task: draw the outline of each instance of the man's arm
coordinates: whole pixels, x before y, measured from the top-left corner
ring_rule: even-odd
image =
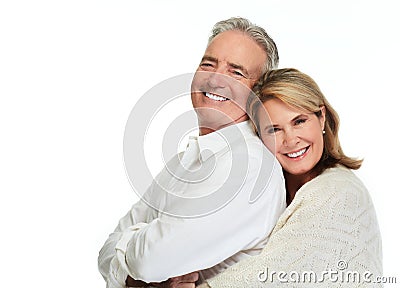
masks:
[[[150,222],[156,215],[155,211],[147,206],[143,201],[140,201],[134,204],[130,210],[124,217],[120,219],[119,223],[113,233],[111,233],[101,249],[99,253],[98,260],[98,267],[101,274],[106,281],[107,282],[112,282],[111,278],[118,272],[114,269],[119,269],[111,266],[112,261],[114,266],[119,265],[114,258],[116,258],[116,252],[115,248],[123,233],[123,231],[140,223]],[[114,285],[110,284],[107,286],[112,287],[116,285]]]
[[[133,278],[147,282],[162,282],[172,277],[212,267],[242,250],[251,249],[266,238],[274,226],[277,219],[285,207],[283,179],[280,175],[265,175],[271,177],[268,187],[256,202],[250,203],[249,198],[259,173],[259,163],[254,163],[250,159],[248,176],[240,192],[229,203],[214,213],[203,217],[191,218],[179,218],[163,214],[158,218],[138,229],[126,230],[117,245],[117,258],[123,270],[128,272]],[[224,189],[237,189],[237,184],[232,181],[224,184]],[[259,162],[260,158],[253,160]]]
[[[99,253],[98,262],[98,269],[105,280],[108,288],[115,287],[125,287],[125,281],[128,274],[123,270],[118,262],[116,255],[116,247],[125,230],[131,231],[139,228],[155,219],[159,213],[153,206],[160,204],[155,202],[150,206],[144,199],[150,200],[154,198],[163,201],[157,197],[152,197],[153,189],[153,185],[158,182],[155,180],[148,188],[142,199],[135,203],[125,216],[121,218],[118,225],[115,229],[113,233],[111,233],[101,249]],[[165,173],[165,169],[163,169],[156,178]]]

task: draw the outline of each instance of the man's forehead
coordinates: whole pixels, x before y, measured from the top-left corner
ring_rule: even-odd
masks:
[[[248,35],[240,31],[225,31],[218,35],[211,41],[206,50],[204,56],[211,60],[221,63],[228,64],[233,67],[246,69],[249,73],[253,74],[259,72],[262,68],[267,58],[267,54],[263,48],[253,39]]]

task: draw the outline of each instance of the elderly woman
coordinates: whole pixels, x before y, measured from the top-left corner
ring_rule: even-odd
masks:
[[[338,137],[339,120],[338,115],[326,99],[315,82],[308,76],[295,69],[280,69],[268,72],[255,89],[260,101],[253,101],[250,107],[258,134],[266,146],[275,154],[283,169],[286,183],[288,207],[281,216],[261,254],[242,261],[229,268],[222,273],[204,283],[199,287],[300,287],[305,286],[320,287],[381,287],[374,280],[382,274],[381,237],[374,207],[367,189],[353,171],[361,166],[362,161],[347,156],[343,153]]]

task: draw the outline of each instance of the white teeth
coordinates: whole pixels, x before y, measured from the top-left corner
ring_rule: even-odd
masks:
[[[300,156],[306,152],[307,148],[305,148],[297,152],[293,153],[288,153],[287,156],[291,158],[299,157]]]
[[[224,97],[219,96],[209,93],[206,92],[205,94],[208,98],[218,101],[225,101],[229,99]]]

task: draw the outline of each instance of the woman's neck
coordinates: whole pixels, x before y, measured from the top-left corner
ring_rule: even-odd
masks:
[[[295,196],[298,190],[306,183],[314,178],[319,174],[314,170],[312,170],[304,174],[298,175],[291,174],[284,171],[285,182],[286,186],[287,206],[291,203]]]

